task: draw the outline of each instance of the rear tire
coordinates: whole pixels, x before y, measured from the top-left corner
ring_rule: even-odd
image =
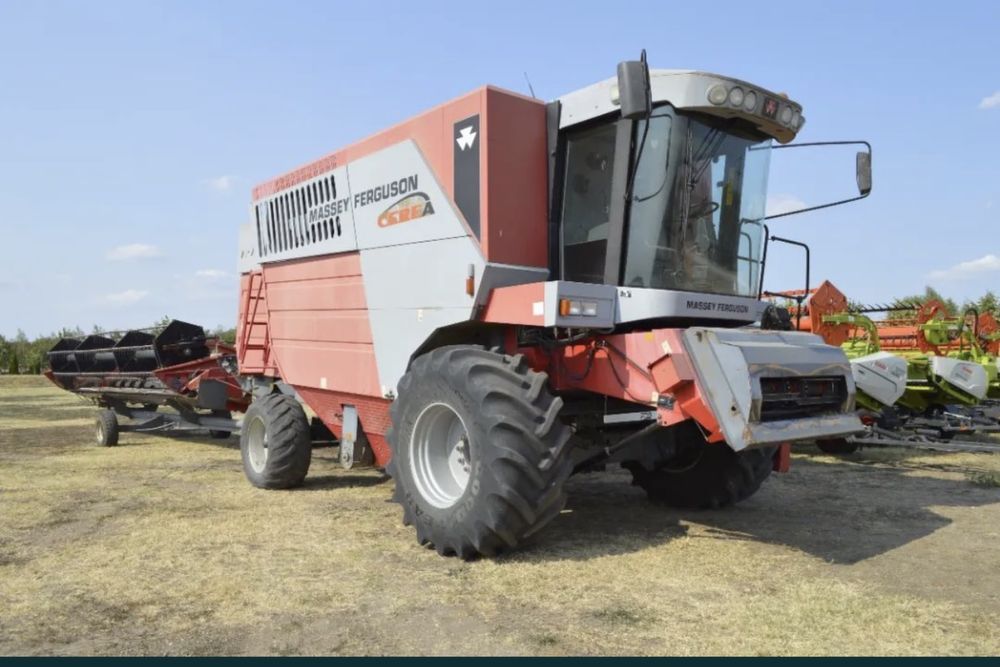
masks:
[[[683,453],[659,469],[651,471],[634,462],[624,464],[632,472],[634,484],[644,489],[651,501],[672,507],[688,509],[715,509],[725,507],[746,499],[755,493],[773,469],[774,448],[746,450],[737,453],[724,443],[704,443]]]
[[[119,439],[119,426],[116,413],[110,409],[103,409],[98,412],[95,423],[95,430],[96,442],[98,446],[108,447],[117,446]]]
[[[547,391],[547,375],[530,370],[521,355],[510,356],[470,346],[447,346],[418,357],[398,385],[398,397],[391,406],[392,425],[386,435],[393,453],[387,471],[395,480],[394,500],[403,506],[403,524],[415,526],[419,543],[432,545],[442,555],[455,555],[467,559],[480,555],[491,556],[513,547],[556,517],[566,503],[563,486],[572,471],[568,442],[571,431],[557,419],[563,401]]]
[[[832,455],[847,455],[852,454],[858,451],[859,447],[859,443],[850,441],[845,438],[838,438],[834,439],[817,440],[816,445],[822,452]]]
[[[311,447],[309,423],[302,407],[294,398],[281,394],[270,394],[254,401],[247,410],[241,431],[240,444],[244,472],[249,482],[255,487],[269,489],[283,489],[301,485],[307,474],[311,461]]]

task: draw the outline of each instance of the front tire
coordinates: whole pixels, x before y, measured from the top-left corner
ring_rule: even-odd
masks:
[[[244,472],[249,482],[255,487],[269,489],[283,489],[301,485],[307,474],[311,461],[311,447],[309,423],[302,407],[294,398],[281,394],[270,394],[254,401],[247,410],[241,431],[240,444]]]
[[[746,499],[755,493],[773,469],[774,448],[755,449],[735,452],[725,443],[708,444],[702,443],[682,452],[673,460],[652,472],[637,463],[625,464],[632,473],[634,484],[644,489],[651,501],[672,507],[688,509],[715,509],[728,506]]]
[[[553,519],[565,505],[563,485],[573,469],[568,453],[569,429],[557,419],[563,401],[547,391],[547,375],[530,370],[521,355],[511,356],[469,346],[442,347],[417,358],[399,384],[398,397],[391,406],[392,426],[386,434],[393,454],[386,471],[395,479],[394,500],[403,506],[403,523],[415,526],[419,543],[433,545],[440,554],[471,558],[477,555],[491,556],[512,548]]]

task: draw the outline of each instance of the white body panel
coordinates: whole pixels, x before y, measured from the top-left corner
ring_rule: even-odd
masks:
[[[862,431],[863,426],[852,410],[855,387],[846,356],[840,348],[826,345],[818,335],[796,332],[770,331],[751,329],[716,329],[693,327],[684,331],[684,343],[706,400],[721,428],[727,444],[738,452],[749,447],[773,446],[781,443],[840,437]],[[846,404],[827,414],[792,419],[761,422],[754,417],[760,410],[762,395],[760,381],[761,377],[806,377],[810,376],[841,376],[845,378],[848,397]]]
[[[650,79],[653,104],[666,102],[671,104],[674,108],[705,113],[725,118],[738,117],[751,121],[763,132],[783,143],[793,140],[802,123],[796,129],[782,124],[779,120],[785,108],[791,108],[789,113],[801,115],[801,105],[782,96],[750,83],[740,80],[709,73],[689,70],[650,70]],[[619,110],[617,78],[610,78],[558,98],[562,108],[560,119],[560,128],[572,126]],[[745,93],[753,91],[756,100],[750,109],[743,105],[736,107],[727,104],[713,105],[708,99],[708,91],[715,86],[722,86],[726,88],[738,87]],[[769,98],[779,105],[775,118],[767,118],[761,111],[765,98]]]
[[[901,357],[887,352],[879,352],[850,360],[851,367],[857,388],[880,403],[885,406],[892,406],[901,398],[906,389],[907,377],[907,361]]]
[[[985,369],[980,364],[941,356],[930,356],[930,363],[932,373],[954,386],[979,400],[985,398],[988,388],[988,377]]]

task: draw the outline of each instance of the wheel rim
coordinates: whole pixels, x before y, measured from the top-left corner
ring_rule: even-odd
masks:
[[[96,442],[99,444],[103,444],[104,440],[104,426],[102,422],[98,421],[96,425]]]
[[[268,439],[265,425],[263,420],[258,417],[253,420],[250,424],[247,431],[247,450],[249,462],[251,467],[255,472],[260,473],[264,470],[268,457]]]
[[[455,504],[464,493],[468,485],[471,471],[471,444],[468,432],[460,416],[449,406],[443,403],[435,403],[428,406],[417,416],[409,445],[409,457],[411,469],[418,491],[429,503],[438,508],[446,508]]]

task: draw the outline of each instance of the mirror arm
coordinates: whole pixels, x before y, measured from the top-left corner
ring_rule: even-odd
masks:
[[[814,146],[845,145],[864,145],[867,149],[869,160],[872,153],[872,148],[870,142],[863,140],[840,140],[836,141],[807,142],[801,143],[770,146],[771,151],[781,149]],[[769,220],[827,208],[844,204],[864,199],[870,195],[870,190],[859,196],[821,205],[809,207],[787,212],[765,216],[763,220]]]
[[[783,213],[770,215],[763,218],[765,220],[770,220],[811,211],[819,210],[844,204],[860,200],[869,196],[870,192],[869,193],[855,197],[821,205],[805,208]]]

